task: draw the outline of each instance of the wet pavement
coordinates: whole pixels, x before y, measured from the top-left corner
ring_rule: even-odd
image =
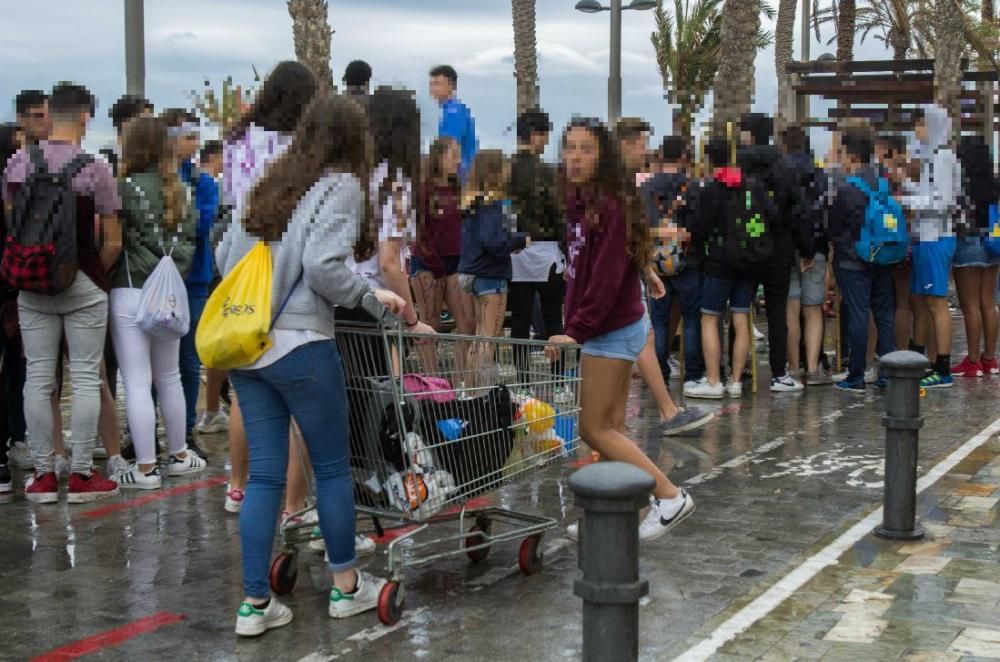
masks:
[[[1,659],[70,659],[85,652],[95,660],[329,660],[333,659],[532,660],[579,659],[581,646],[580,603],[571,590],[578,573],[575,548],[560,526],[544,536],[545,563],[541,573],[526,578],[517,569],[517,542],[497,544],[486,560],[472,564],[463,554],[406,571],[406,608],[400,623],[388,629],[371,613],[343,621],[331,621],[325,612],[329,585],[321,554],[301,553],[298,584],[283,600],[296,612],[293,624],[250,641],[234,636],[235,611],[242,596],[237,517],[224,512],[224,435],[203,438],[211,457],[209,473],[190,480],[165,480],[165,490],[78,506],[29,504],[21,498],[0,507]],[[873,392],[861,398],[818,386],[799,394],[748,393],[740,400],[709,403],[719,418],[689,437],[661,438],[655,432],[655,409],[644,387],[634,381],[627,420],[633,435],[676,482],[686,484],[699,506],[694,516],[667,536],[643,547],[639,566],[651,589],[640,610],[641,660],[671,660],[709,636],[728,617],[874,509],[881,498],[882,399]],[[894,659],[911,650],[946,655],[989,653],[1000,616],[992,587],[977,582],[1000,582],[1000,555],[995,523],[998,492],[985,493],[996,471],[981,452],[921,497],[922,514],[929,523],[927,547],[910,547],[864,539],[848,552],[850,561],[820,574],[789,607],[784,605],[716,654],[717,659],[804,658]],[[959,381],[952,390],[930,392],[922,401],[920,472],[924,472],[997,419],[1000,377]],[[479,501],[572,521],[577,516],[566,480],[575,467],[568,463],[529,477]],[[868,615],[887,624],[864,649],[828,637]],[[367,565],[376,574],[385,574],[384,544]],[[854,589],[892,596],[885,598],[851,593]],[[761,374],[767,375],[766,356],[760,352]],[[967,493],[955,499],[958,479]],[[982,453],[998,451],[994,441]]]

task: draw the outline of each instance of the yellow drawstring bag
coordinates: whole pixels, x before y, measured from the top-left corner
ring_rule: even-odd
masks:
[[[266,242],[258,242],[221,281],[207,301],[195,335],[196,348],[201,361],[206,367],[226,370],[252,365],[272,346],[269,334],[271,325],[272,261],[271,252]]]

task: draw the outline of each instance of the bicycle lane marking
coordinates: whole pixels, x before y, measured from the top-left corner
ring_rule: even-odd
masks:
[[[728,642],[768,615],[825,568],[836,563],[842,555],[873,530],[882,521],[882,507],[879,506],[825,547],[795,567],[764,592],[717,627],[709,636],[693,646],[676,658],[676,662],[700,662],[709,658]],[[935,483],[1000,430],[1000,417],[949,454],[917,480],[916,491],[918,495]]]

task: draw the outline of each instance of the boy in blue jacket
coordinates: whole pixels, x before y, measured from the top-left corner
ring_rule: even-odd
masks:
[[[429,89],[431,94],[440,104],[442,113],[439,125],[439,136],[453,138],[460,146],[461,160],[459,170],[460,181],[464,183],[468,176],[478,149],[478,144],[474,119],[468,107],[455,97],[457,86],[457,73],[454,68],[448,65],[441,65],[433,68],[429,73],[430,79]]]

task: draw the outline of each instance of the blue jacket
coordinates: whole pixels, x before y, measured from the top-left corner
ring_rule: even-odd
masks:
[[[460,146],[461,161],[459,171],[460,180],[464,182],[469,172],[478,149],[478,143],[476,137],[475,123],[470,111],[463,103],[452,97],[441,104],[442,113],[439,125],[439,136],[453,138]]]
[[[461,257],[458,272],[486,278],[503,278],[509,280],[512,276],[511,252],[525,248],[527,233],[519,232],[512,232],[512,219],[505,209],[505,201],[498,200],[490,201],[477,200],[470,208],[464,211],[462,225]]]
[[[185,281],[190,295],[208,297],[209,287],[214,278],[214,261],[211,243],[213,226],[218,213],[219,197],[219,186],[215,179],[205,172],[199,172],[193,181],[194,202],[199,214],[195,242],[195,250],[190,273]]]

